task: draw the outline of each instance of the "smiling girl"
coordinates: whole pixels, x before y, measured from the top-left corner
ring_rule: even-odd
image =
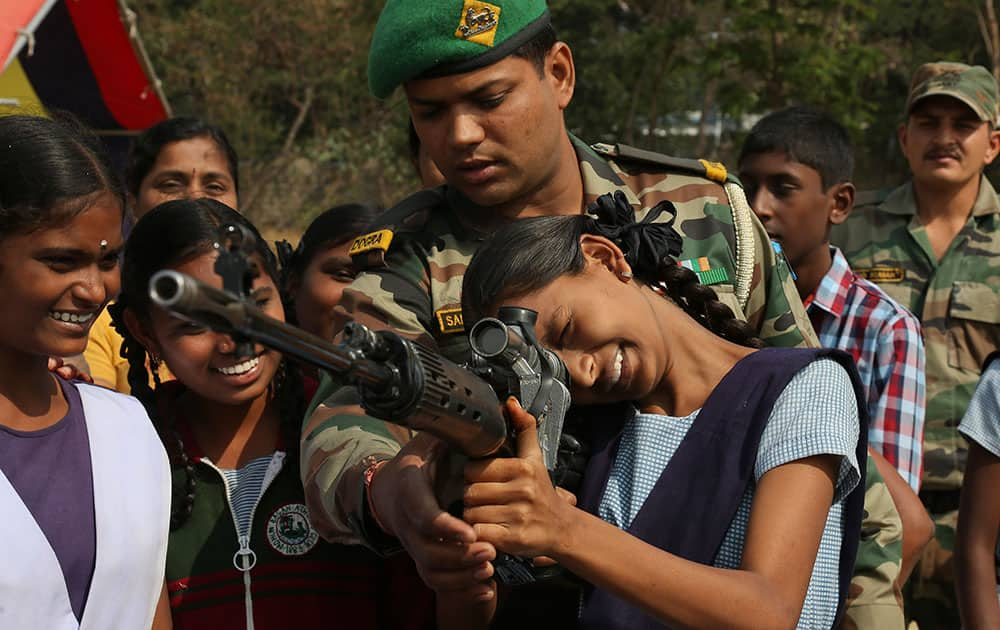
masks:
[[[165,453],[142,407],[134,399],[93,386],[60,380],[47,370],[48,356],[70,356],[83,351],[91,324],[118,289],[118,257],[122,244],[123,195],[97,142],[71,123],[26,116],[0,117],[0,287],[5,306],[0,311],[0,506],[0,535],[5,542],[0,572],[0,628],[149,628],[162,587],[169,506],[169,473]]]
[[[252,297],[264,314],[283,321],[284,313],[278,293],[276,259],[254,227],[246,219],[222,203],[208,198],[170,201],[151,210],[135,226],[125,249],[120,296],[113,317],[125,334],[124,351],[130,364],[129,379],[134,392],[145,404],[173,460],[174,492],[166,575],[175,628],[325,628],[334,620],[348,628],[421,627],[431,604],[426,592],[413,583],[407,609],[381,605],[384,597],[402,584],[398,575],[365,548],[330,545],[321,540],[309,520],[296,461],[299,427],[303,411],[302,385],[295,368],[276,352],[254,344],[252,357],[236,356],[234,339],[177,317],[152,305],[148,293],[150,276],[168,267],[221,290],[223,282],[214,269],[219,227],[228,224],[242,225],[256,236],[254,262],[259,272],[252,285]],[[177,380],[149,388],[147,358],[154,364],[166,360]]]
[[[590,215],[528,219],[504,228],[476,254],[465,276],[464,310],[469,322],[513,304],[538,311],[538,341],[557,352],[569,371],[575,404],[628,403],[633,411],[618,416],[606,407],[590,427],[594,449],[577,507],[558,499],[540,459],[533,419],[511,401],[506,408],[518,432],[519,457],[471,463],[466,470],[465,516],[481,539],[517,556],[549,556],[592,585],[582,608],[581,628],[634,628],[670,626],[701,628],[831,628],[844,595],[855,553],[862,497],[859,490],[859,410],[851,360],[835,350],[753,349],[759,344],[693,273],[676,262],[681,240],[668,224],[635,223],[632,209],[623,196],[604,196]],[[668,204],[649,211],[653,215],[672,210]]]

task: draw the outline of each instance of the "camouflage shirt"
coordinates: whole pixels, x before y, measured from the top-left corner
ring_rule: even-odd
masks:
[[[918,316],[923,326],[926,355],[926,405],[923,488],[930,490],[951,490],[960,488],[968,446],[956,430],[979,379],[983,359],[1000,345],[1000,201],[985,176],[970,217],[940,260],[935,257],[925,230],[916,214],[916,205],[912,183],[894,190],[881,205],[857,208],[846,223],[834,230],[832,239],[842,250],[856,273],[878,284],[887,294]]]
[[[710,165],[701,172],[672,170],[650,160],[608,160],[573,137],[584,187],[584,204],[589,206],[599,195],[620,189],[627,195],[639,219],[661,200],[671,200],[677,212],[661,214],[685,237],[680,261],[696,270],[703,283],[712,285],[721,299],[752,324],[763,339],[776,346],[818,345],[784,260],[776,258],[762,227],[746,205],[753,240],[752,275],[745,309],[741,307],[733,282],[738,251],[733,214],[726,191],[718,181],[729,181],[722,166]],[[374,251],[377,263],[361,273],[345,291],[337,313],[341,320],[353,319],[374,329],[388,329],[440,351],[453,362],[467,363],[470,353],[461,315],[462,277],[474,253],[488,235],[469,222],[478,211],[454,191],[444,188],[423,192],[387,212],[385,221],[393,234],[387,251]],[[337,387],[325,377],[303,429],[302,474],[314,526],[328,539],[347,543],[366,542],[364,470],[375,459],[391,458],[409,437],[409,430],[358,414],[354,391]],[[390,238],[375,225],[369,243],[384,242]],[[366,249],[361,238],[354,247]],[[717,181],[705,178],[708,170]]]

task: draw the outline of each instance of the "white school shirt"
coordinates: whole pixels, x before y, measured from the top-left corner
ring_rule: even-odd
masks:
[[[77,383],[87,428],[93,474],[96,538],[94,571],[82,620],[78,622],[73,612],[60,564],[45,535],[4,474],[0,473],[0,542],[3,549],[0,565],[0,629],[97,630],[150,628],[163,584],[169,523],[171,483],[168,459],[144,408],[136,399],[95,386]]]

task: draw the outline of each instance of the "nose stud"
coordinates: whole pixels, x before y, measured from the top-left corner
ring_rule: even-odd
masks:
[[[109,243],[107,239],[103,239],[99,241],[99,246],[102,253],[106,251],[108,247]]]

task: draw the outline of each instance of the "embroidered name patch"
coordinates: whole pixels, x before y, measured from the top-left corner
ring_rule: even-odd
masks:
[[[690,259],[679,261],[678,265],[694,271],[698,277],[701,284],[706,285],[720,284],[729,281],[729,276],[727,270],[723,268],[711,268],[709,260],[706,256],[695,259]]]
[[[387,251],[393,238],[393,232],[387,228],[376,232],[370,233],[359,237],[353,242],[348,254],[352,256],[375,250]]]
[[[436,311],[436,316],[440,326],[441,332],[445,334],[464,332],[464,321],[461,307],[455,309],[444,309]]]
[[[456,38],[477,43],[487,47],[493,47],[501,12],[501,8],[495,5],[474,0],[466,0],[462,10],[462,17],[455,33]]]
[[[311,550],[316,544],[318,540],[318,534],[313,528],[309,520],[306,505],[299,503],[285,505],[277,509],[270,517],[267,524],[267,538],[270,545],[276,551],[287,556],[300,556]]]
[[[905,278],[905,270],[900,267],[876,266],[869,268],[853,268],[854,273],[863,278],[875,283],[901,283]]]

